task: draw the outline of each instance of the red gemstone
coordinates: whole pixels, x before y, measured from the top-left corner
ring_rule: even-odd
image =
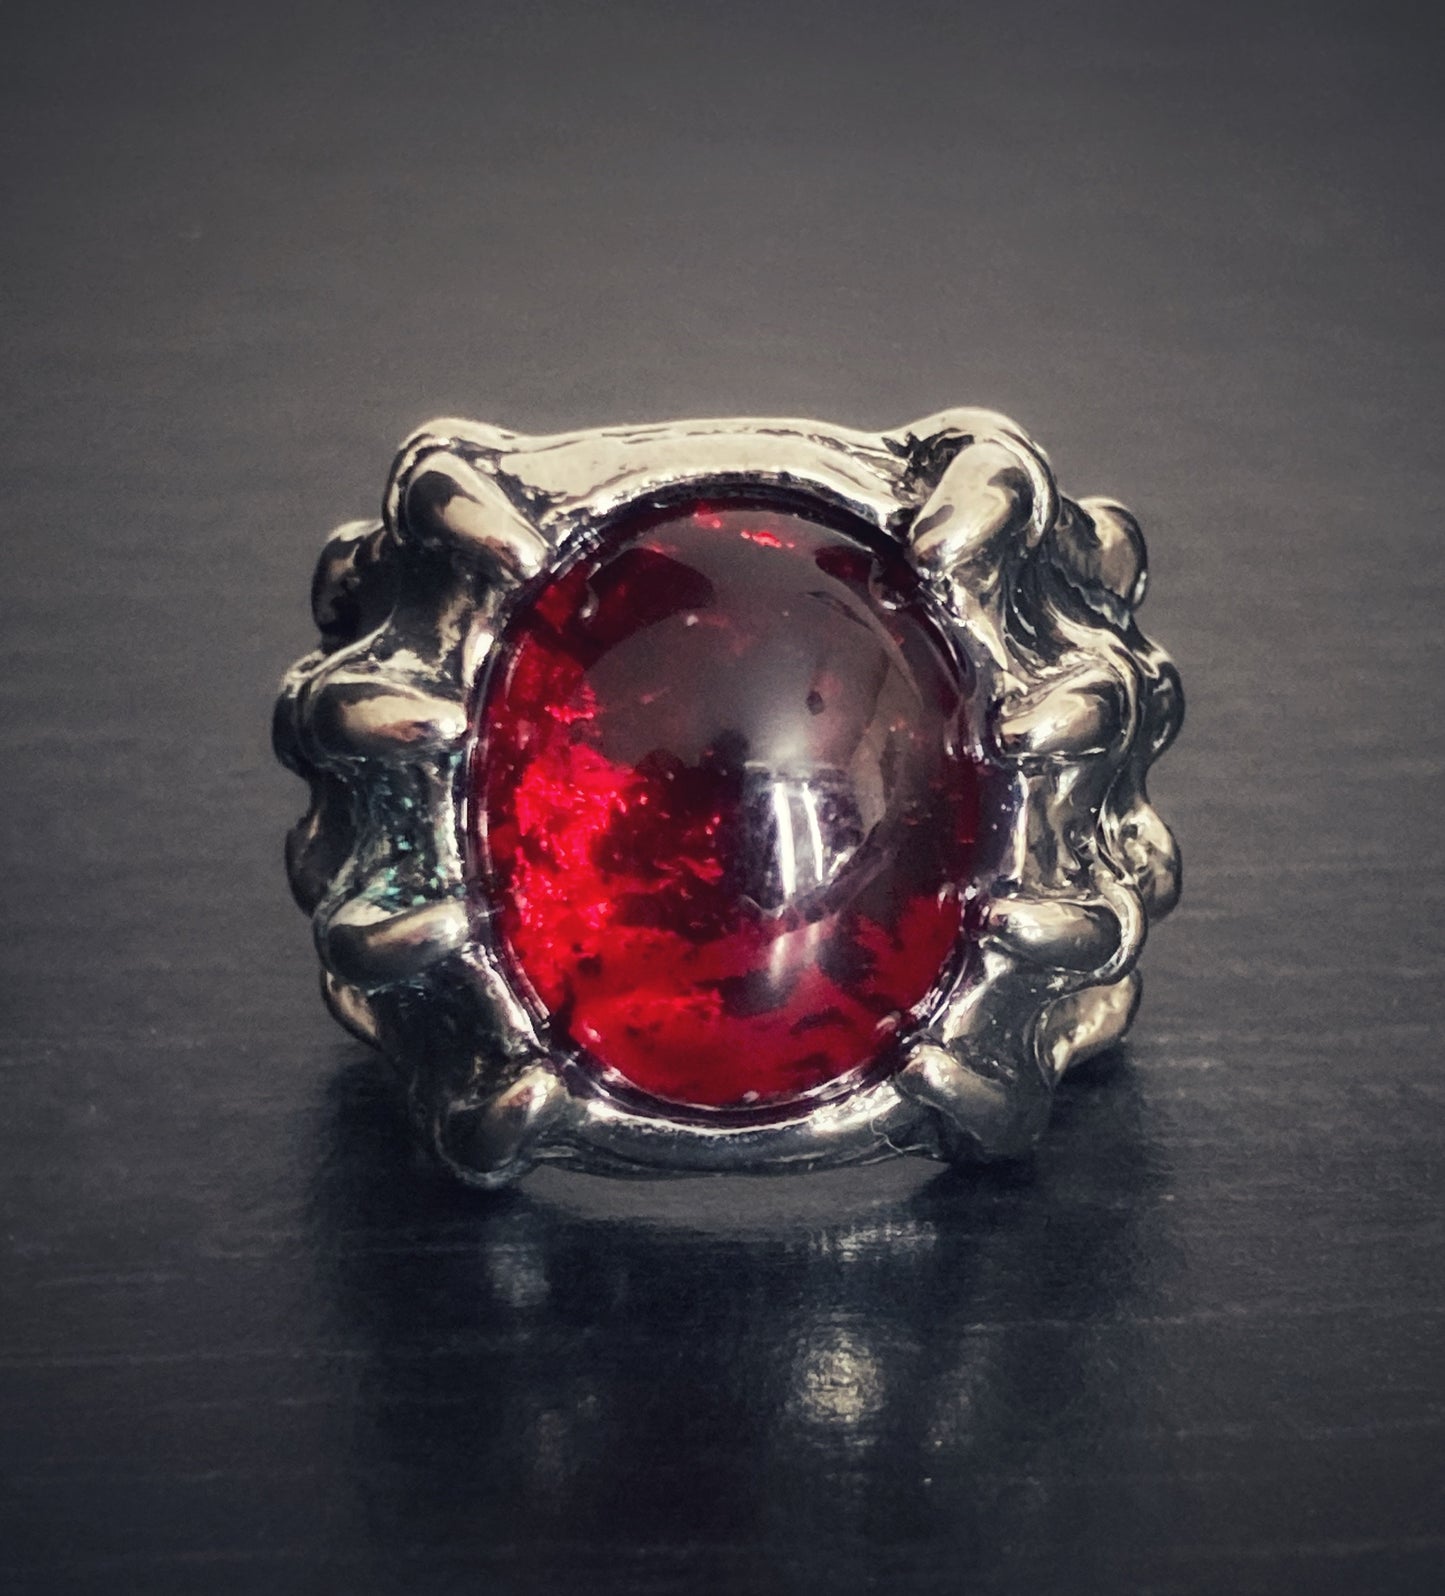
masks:
[[[958,671],[905,559],[869,529],[836,511],[734,500],[633,514],[541,590],[510,625],[480,708],[470,799],[473,853],[492,903],[499,946],[515,983],[547,1016],[555,1038],[595,1072],[671,1104],[711,1110],[783,1105],[886,1060],[890,1041],[953,966],[978,821],[978,770],[967,754]]]

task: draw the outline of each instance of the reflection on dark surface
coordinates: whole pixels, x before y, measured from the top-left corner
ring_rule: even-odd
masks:
[[[1080,1536],[1101,1434],[1120,1432],[1130,1379],[1116,1357],[1093,1358],[1095,1326],[1116,1318],[1142,1288],[1140,1232],[1161,1182],[1142,1149],[1133,1076],[1118,1060],[1106,1081],[1065,1087],[1039,1168],[936,1174],[914,1165],[770,1182],[725,1180],[627,1187],[543,1172],[520,1191],[491,1200],[448,1185],[413,1161],[387,1090],[369,1063],[336,1081],[313,1214],[340,1334],[363,1349],[352,1471],[376,1554],[403,1570],[433,1564],[531,1589],[575,1577],[584,1589],[660,1586],[787,1589],[789,1562],[806,1558],[810,1577],[845,1589],[909,1569],[910,1588],[950,1588],[1007,1558],[1014,1577],[1037,1547]]]

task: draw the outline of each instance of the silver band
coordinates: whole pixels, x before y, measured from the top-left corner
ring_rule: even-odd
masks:
[[[1134,518],[1111,500],[1061,498],[1044,456],[1011,421],[991,412],[960,408],[878,436],[795,419],[699,421],[532,438],[453,418],[433,422],[406,441],[389,476],[382,520],[342,526],[321,554],[312,601],[323,644],[287,673],[274,722],[278,757],[311,785],[311,807],[289,836],[286,862],[296,899],[312,918],[328,1004],[338,1020],[396,1061],[421,1135],[462,1179],[488,1188],[506,1184],[540,1159],[612,1174],[809,1169],[915,1153],[946,1160],[1018,1154],[1044,1130],[1054,1085],[1070,1064],[1120,1041],[1139,1006],[1138,958],[1149,922],[1172,909],[1181,885],[1178,849],[1146,797],[1145,771],[1176,735],[1184,709],[1178,671],[1134,623],[1145,585],[1145,548]],[[979,751],[1008,791],[1007,819],[976,888],[983,905],[976,954],[911,1032],[894,1073],[767,1123],[708,1122],[625,1101],[571,1066],[511,986],[466,866],[461,817],[475,686],[527,585],[628,505],[687,486],[801,492],[856,515],[897,542],[926,580],[971,671]]]

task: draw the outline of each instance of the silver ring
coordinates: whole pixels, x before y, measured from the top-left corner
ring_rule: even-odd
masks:
[[[497,1188],[542,1160],[614,1175],[813,1169],[913,1153],[947,1161],[1016,1156],[1044,1131],[1054,1086],[1071,1063],[1117,1044],[1137,1012],[1144,934],[1179,898],[1179,851],[1145,794],[1145,772],[1179,730],[1184,705],[1177,669],[1136,627],[1146,562],[1138,524],[1114,501],[1061,497],[1044,454],[1002,415],[959,408],[882,435],[797,420],[708,420],[533,437],[447,417],[413,434],[392,465],[381,519],[343,525],[324,546],[312,594],[322,644],[286,675],[274,725],[277,756],[311,785],[311,805],[286,844],[291,888],[312,921],[331,1013],[396,1063],[422,1140],[464,1181]]]

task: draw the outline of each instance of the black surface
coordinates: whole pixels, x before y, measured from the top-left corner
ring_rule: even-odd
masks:
[[[5,130],[4,1033],[1,1584],[26,1591],[1433,1591],[1441,1586],[1442,707],[1438,48],[1426,9],[522,5],[6,9],[0,108]],[[704,413],[808,414],[881,427],[960,401],[1008,410],[1046,442],[1069,490],[1119,494],[1151,533],[1156,589],[1144,616],[1184,667],[1191,718],[1154,787],[1186,850],[1185,904],[1150,942],[1146,1006],[1129,1055],[1066,1090],[1033,1169],[930,1179],[922,1167],[781,1183],[621,1187],[548,1175],[498,1204],[451,1190],[411,1162],[375,1067],[326,1020],[277,854],[302,796],[265,747],[273,680],[309,640],[305,586],[324,529],[374,506],[394,443],[427,415],[460,411],[535,430]]]

